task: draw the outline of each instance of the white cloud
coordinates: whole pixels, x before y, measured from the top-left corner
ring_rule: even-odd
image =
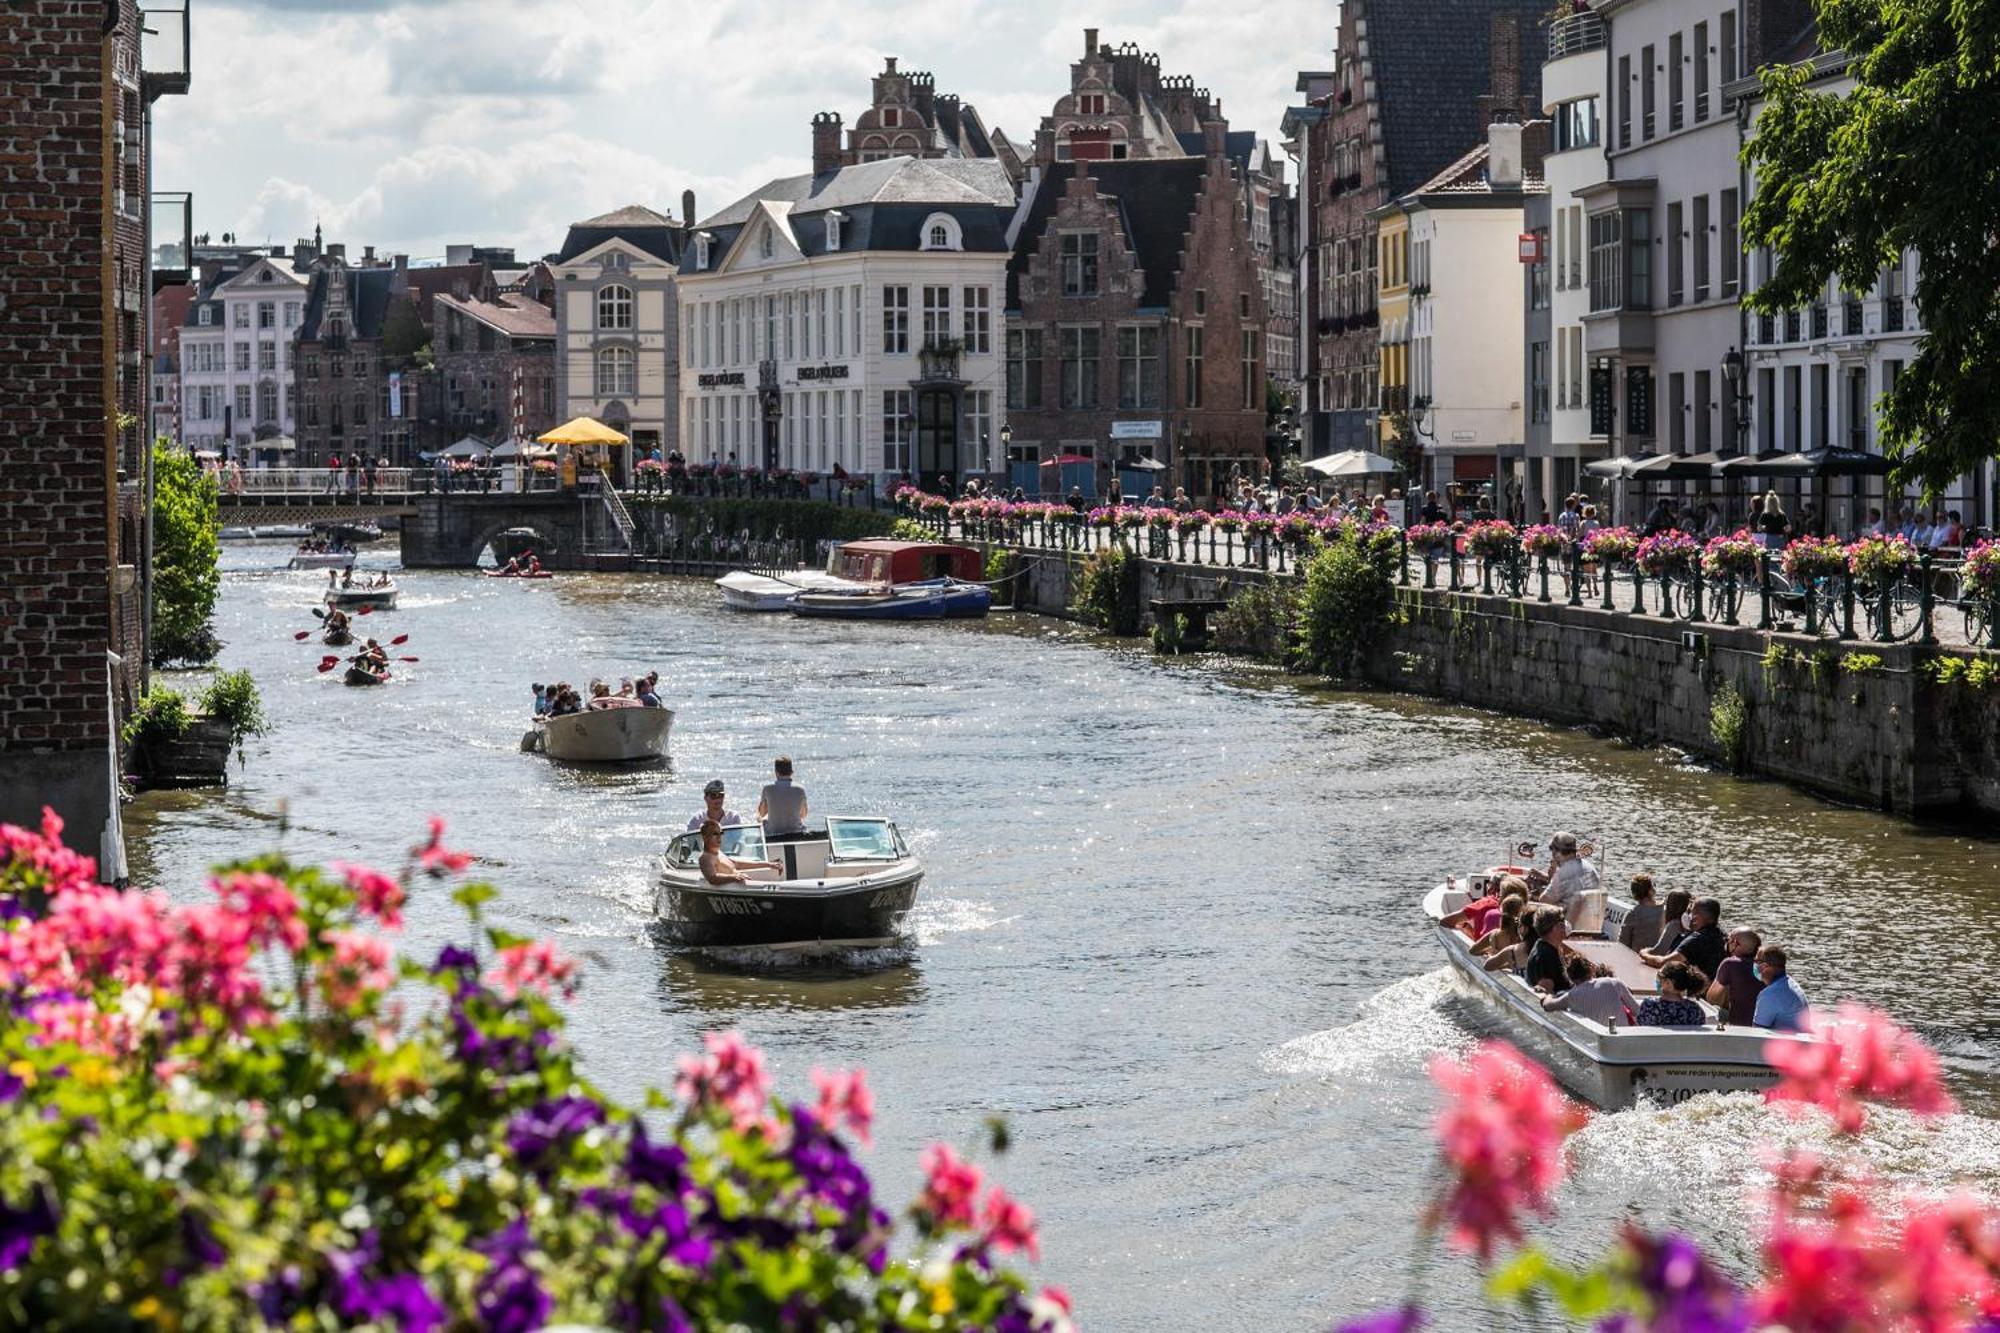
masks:
[[[805,169],[812,114],[836,109],[852,123],[885,54],[935,74],[939,90],[958,93],[1019,144],[1030,143],[1041,115],[1064,88],[1087,21],[1108,41],[1159,50],[1165,71],[1189,74],[1220,97],[1232,125],[1274,137],[1298,64],[1320,63],[1337,25],[1337,7],[1322,0],[1102,0],[1086,18],[1054,0],[939,0],[917,7],[862,0],[839,6],[805,6],[786,0],[421,0],[216,0],[197,15],[192,95],[158,105],[156,187],[195,191],[198,230],[286,242],[323,224],[329,239],[428,256],[454,240],[514,245],[525,254],[555,249],[570,221],[632,201],[676,213],[682,189],[696,189],[704,216],[770,177]]]

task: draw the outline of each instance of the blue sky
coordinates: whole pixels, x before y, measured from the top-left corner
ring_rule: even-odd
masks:
[[[323,222],[328,239],[429,258],[454,241],[515,245],[524,255],[556,248],[567,222],[634,201],[676,212],[682,189],[693,188],[704,216],[763,181],[808,167],[810,115],[836,109],[851,125],[885,54],[935,74],[938,88],[976,104],[985,119],[1024,143],[1066,82],[1088,24],[1109,41],[1160,51],[1166,72],[1190,74],[1221,97],[1233,128],[1255,128],[1273,141],[1299,65],[1327,65],[1339,9],[1331,0],[1101,0],[1086,9],[1049,0],[931,0],[918,4],[857,0],[814,7],[791,0],[729,0],[703,5],[651,0],[194,0],[193,93],[158,104],[154,188],[195,192],[196,230],[285,244]]]

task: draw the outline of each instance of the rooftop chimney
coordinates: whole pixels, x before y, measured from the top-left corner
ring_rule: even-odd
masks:
[[[344,264],[346,259],[346,248],[344,243],[330,243],[323,248],[327,258],[335,262]]]
[[[1489,127],[1489,156],[1487,168],[1488,184],[1495,190],[1519,190],[1523,183],[1523,163],[1522,150],[1523,128],[1518,122],[1496,120]]]
[[[683,191],[681,198],[682,223],[685,228],[692,229],[695,223],[696,205],[696,196],[694,190],[688,189]]]
[[[893,56],[885,56],[885,73],[894,75],[897,71],[897,57]]]
[[[393,258],[393,267],[398,277],[398,282],[407,281],[408,263],[408,256],[404,254],[396,254]]]
[[[841,166],[841,133],[842,119],[838,112],[821,112],[814,116],[812,121],[813,175],[819,175],[836,170]]]
[[[1084,29],[1085,39],[1085,49],[1084,53],[1086,59],[1094,57],[1097,53],[1099,48],[1099,29],[1092,27]]]
[[[363,266],[374,267],[376,259],[376,251],[373,245],[364,246]]]

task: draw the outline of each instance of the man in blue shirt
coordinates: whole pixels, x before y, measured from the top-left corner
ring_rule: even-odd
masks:
[[[1758,974],[1765,984],[1757,999],[1753,1021],[1756,1026],[1777,1031],[1800,1031],[1804,1026],[1811,1010],[1807,999],[1787,975],[1788,957],[1779,945],[1764,945],[1756,955]]]

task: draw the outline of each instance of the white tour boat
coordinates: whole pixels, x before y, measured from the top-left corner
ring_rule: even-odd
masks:
[[[1701,1093],[1758,1090],[1774,1085],[1778,1077],[1766,1054],[1771,1043],[1812,1042],[1812,1036],[1721,1023],[1725,1016],[1704,1001],[1699,1002],[1707,1021],[1700,1027],[1607,1026],[1567,1012],[1549,1012],[1517,971],[1486,971],[1484,958],[1471,953],[1472,941],[1462,930],[1441,924],[1445,917],[1492,891],[1506,874],[1525,875],[1525,868],[1504,865],[1445,882],[1424,895],[1423,908],[1458,979],[1497,1012],[1522,1051],[1541,1062],[1568,1090],[1603,1108],[1617,1110],[1640,1103],[1675,1104]],[[1630,904],[1599,891],[1585,908],[1585,923],[1599,928],[1570,933],[1565,945],[1608,969],[1641,1001],[1657,995],[1657,973],[1616,938]]]
[[[674,712],[667,708],[629,705],[606,708],[588,708],[576,713],[538,719],[533,730],[524,737],[522,749],[543,753],[556,760],[587,763],[624,763],[666,758]]]
[[[915,901],[925,867],[909,850],[894,823],[882,818],[830,817],[824,829],[767,840],[760,825],[733,826],[723,829],[723,853],[736,860],[777,862],[782,869],[746,871],[749,883],[710,884],[701,871],[702,840],[698,831],[675,836],[666,853],[658,895],[658,911],[668,932],[683,944],[706,947],[760,947],[809,952],[878,947],[893,943]]]

